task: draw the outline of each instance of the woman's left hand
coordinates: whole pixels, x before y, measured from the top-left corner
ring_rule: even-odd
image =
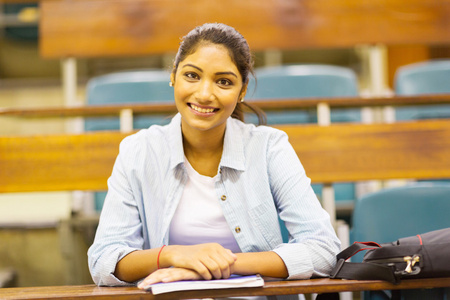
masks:
[[[170,282],[182,280],[198,280],[203,279],[198,273],[194,271],[189,269],[172,267],[173,268],[167,268],[159,269],[152,273],[143,280],[137,287],[141,289],[146,289],[150,285],[155,283],[164,282]]]

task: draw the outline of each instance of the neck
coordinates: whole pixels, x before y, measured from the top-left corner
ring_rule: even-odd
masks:
[[[225,130],[225,126],[220,130],[210,130],[206,131],[190,130],[182,125],[184,153],[192,166],[197,172],[203,175],[212,177],[216,175],[222,155]]]

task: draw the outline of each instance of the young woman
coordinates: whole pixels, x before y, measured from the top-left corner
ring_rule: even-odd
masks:
[[[95,240],[88,253],[90,270],[96,285],[120,285],[129,284],[145,278],[139,288],[156,282],[186,279],[210,279],[227,278],[232,274],[260,274],[264,276],[294,279],[305,279],[315,276],[327,276],[333,266],[340,244],[331,225],[328,214],[321,208],[303,168],[285,133],[273,128],[243,123],[242,106],[253,64],[247,41],[234,29],[223,24],[205,24],[196,28],[183,38],[175,60],[171,77],[178,113],[167,126],[152,126],[124,139],[111,176],[108,181],[108,191]],[[289,243],[283,243],[278,222],[278,216],[285,222],[290,235]]]

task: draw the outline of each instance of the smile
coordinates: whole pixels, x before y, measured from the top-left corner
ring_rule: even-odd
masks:
[[[200,113],[212,113],[216,111],[218,111],[218,109],[214,108],[202,108],[195,105],[191,103],[188,104],[190,108]]]

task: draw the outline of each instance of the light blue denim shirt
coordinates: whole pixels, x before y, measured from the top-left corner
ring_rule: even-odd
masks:
[[[331,225],[329,216],[322,208],[310,185],[310,180],[284,132],[267,126],[254,126],[229,117],[227,121],[223,152],[215,185],[217,200],[221,204],[225,218],[242,252],[274,251],[283,259],[289,274],[289,279],[306,279],[312,276],[327,276],[335,263],[335,258],[340,248],[340,243]],[[152,126],[126,138],[121,142],[119,154],[108,182],[108,190],[94,242],[88,252],[90,272],[97,285],[121,285],[130,284],[121,281],[113,275],[117,262],[132,251],[160,247],[169,242],[169,226],[187,181],[181,131],[181,117],[178,113],[167,126]],[[285,223],[290,235],[289,243],[283,243],[278,222],[278,214]]]

